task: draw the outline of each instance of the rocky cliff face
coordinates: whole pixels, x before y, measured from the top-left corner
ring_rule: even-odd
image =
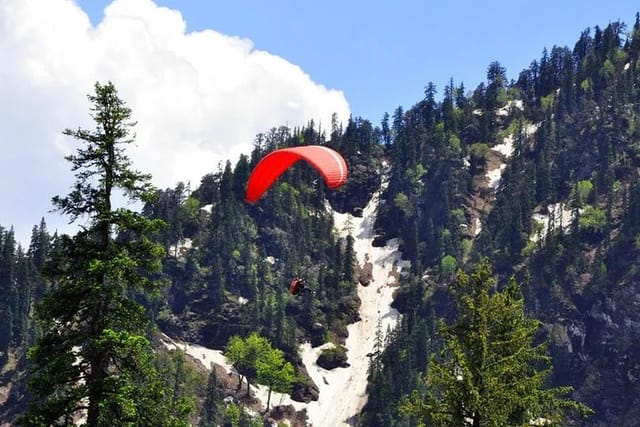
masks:
[[[583,273],[580,277],[590,279],[585,283],[573,282],[567,274],[563,283],[549,284],[538,274],[531,279],[529,290],[529,305],[534,315],[544,322],[544,329],[550,343],[550,351],[554,360],[554,383],[574,386],[574,397],[588,404],[597,413],[583,425],[603,426],[607,425],[632,426],[638,425],[640,393],[640,281],[631,263],[626,277],[616,277],[615,272],[598,277],[590,273]],[[585,259],[586,253],[576,252],[576,260]]]

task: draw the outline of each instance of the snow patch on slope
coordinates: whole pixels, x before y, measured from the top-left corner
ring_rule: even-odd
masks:
[[[176,257],[182,257],[193,247],[193,243],[192,239],[188,238],[184,238],[174,245],[169,246],[169,255]]]
[[[174,340],[165,334],[162,334],[162,341],[166,348],[170,350],[181,350],[195,359],[200,361],[210,371],[212,363],[222,366],[229,373],[236,373],[235,369],[231,365],[224,356],[221,350],[215,350],[202,346]]]
[[[487,171],[486,175],[485,175],[489,182],[489,186],[496,191],[500,183],[501,177],[503,172],[506,167],[506,163],[504,160],[499,163],[498,167],[492,169]],[[513,145],[513,135],[508,135],[510,136],[505,137],[502,144],[499,144],[493,147],[492,146],[492,150],[501,154],[507,159],[512,155],[514,150]]]
[[[527,136],[531,136],[532,135],[536,132],[540,125],[540,123],[530,123],[525,126],[525,133]]]
[[[561,230],[565,233],[568,233],[571,224],[574,218],[574,213],[571,209],[567,209],[566,205],[562,203],[556,203],[548,206],[547,213],[534,213],[532,216],[533,221],[540,224],[539,229],[536,231],[534,226],[534,231],[530,237],[531,241],[537,242],[551,231],[557,230]]]
[[[489,181],[489,186],[496,191],[500,183],[501,177],[503,172],[506,167],[506,163],[501,163],[498,168],[492,170],[488,172],[487,171],[486,177],[487,177]]]
[[[508,159],[514,154],[514,135],[509,135],[504,138],[502,143],[492,147],[492,151],[499,153],[507,159]],[[486,176],[489,182],[490,187],[495,190],[498,188],[503,172],[506,167],[506,160],[501,162],[500,162],[498,166],[486,172]],[[539,122],[538,124],[526,124],[523,130],[525,136],[528,137],[534,134],[537,130],[539,126]],[[518,108],[522,109],[521,101],[517,100],[512,102],[520,101],[520,104],[513,104],[519,107]]]
[[[523,109],[523,101],[521,100],[513,100],[508,102],[505,106],[497,110],[496,114],[499,116],[508,116],[511,109],[518,109],[522,111]]]
[[[472,228],[474,237],[479,235],[482,229],[482,225],[481,221],[479,217],[474,217],[473,219]]]
[[[504,156],[508,158],[512,156],[514,150],[513,146],[513,142],[514,138],[513,135],[508,135],[510,136],[505,137],[502,144],[499,144],[493,147],[492,150],[500,153]]]
[[[310,425],[317,427],[330,426],[346,426],[353,425],[367,400],[366,388],[369,363],[369,354],[373,352],[375,333],[379,322],[383,333],[395,327],[400,317],[399,313],[391,307],[394,289],[398,284],[398,280],[410,264],[401,258],[398,239],[390,239],[384,247],[375,247],[371,245],[374,235],[373,228],[381,193],[387,185],[383,180],[383,185],[363,210],[362,218],[332,211],[336,231],[343,237],[351,234],[354,239],[354,247],[358,264],[371,263],[372,273],[372,280],[369,286],[358,285],[358,294],[361,300],[360,315],[361,320],[348,326],[349,335],[345,343],[350,367],[327,370],[320,367],[315,363],[321,351],[334,345],[330,343],[314,348],[307,342],[300,347],[302,360],[308,372],[320,391],[318,400],[307,403],[293,401],[288,395],[272,392],[271,397],[272,405],[291,405],[298,411],[306,409]],[[238,374],[228,362],[220,350],[214,350],[198,345],[175,341],[164,334],[163,343],[167,348],[182,350],[202,363],[210,370],[213,363],[223,366],[229,374]],[[267,386],[252,386],[252,391],[266,406],[268,390]]]
[[[302,360],[309,374],[319,389],[319,400],[307,403],[294,401],[287,395],[273,393],[271,398],[274,405],[291,405],[298,411],[306,409],[309,424],[316,427],[353,425],[367,400],[366,388],[369,363],[369,354],[373,352],[376,329],[379,321],[383,332],[394,328],[399,320],[400,314],[391,305],[393,298],[393,291],[398,279],[409,266],[409,262],[402,259],[398,247],[399,243],[397,239],[390,239],[384,247],[375,247],[371,245],[374,235],[373,228],[380,196],[386,184],[378,191],[364,209],[362,217],[338,213],[326,207],[332,212],[336,231],[343,237],[352,234],[357,261],[361,265],[372,263],[372,280],[369,286],[358,286],[358,294],[361,300],[360,314],[361,320],[348,326],[349,335],[345,343],[350,367],[327,370],[317,365],[316,361],[322,350],[333,347],[332,342],[313,348],[308,342],[300,346]],[[264,404],[267,400],[268,388],[258,385],[255,389],[256,395]]]
[[[362,217],[333,212],[335,227],[340,236],[352,234],[357,261],[361,265],[372,263],[372,280],[369,286],[358,286],[358,294],[361,300],[360,314],[361,320],[348,326],[349,335],[346,342],[349,367],[326,370],[316,365],[315,362],[322,349],[332,345],[330,343],[314,349],[308,344],[302,345],[302,358],[309,374],[320,390],[318,401],[307,404],[307,409],[310,422],[314,427],[353,425],[367,400],[366,389],[369,364],[369,355],[373,352],[376,329],[379,321],[383,333],[389,329],[394,329],[401,315],[391,307],[394,287],[398,285],[397,280],[409,266],[409,262],[402,259],[398,247],[399,243],[397,239],[390,239],[384,247],[375,247],[371,245],[374,235],[373,228],[380,196],[386,185],[384,180],[381,190],[375,194],[364,209]]]

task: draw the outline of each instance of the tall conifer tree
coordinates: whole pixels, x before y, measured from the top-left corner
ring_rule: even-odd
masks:
[[[575,410],[588,414],[589,408],[565,397],[571,387],[546,388],[546,380],[551,372],[551,358],[547,355],[545,343],[536,344],[535,339],[541,323],[526,316],[523,299],[516,282],[513,278],[504,290],[493,292],[495,283],[488,260],[484,259],[469,276],[459,271],[457,283],[451,287],[457,305],[458,317],[452,325],[442,325],[441,332],[446,343],[441,358],[432,357],[427,376],[428,393],[423,397],[416,391],[403,404],[402,411],[407,415],[415,416],[421,425],[456,426],[509,426],[542,425],[557,426],[564,425],[566,410]]]
[[[134,170],[123,148],[133,141],[131,133],[131,111],[119,97],[114,84],[95,84],[95,94],[88,96],[96,130],[65,130],[64,134],[79,140],[82,144],[76,153],[67,157],[77,178],[70,195],[53,197],[53,203],[57,210],[70,216],[72,220],[87,219],[86,223],[75,237],[63,236],[46,271],[53,284],[36,310],[42,334],[29,353],[31,368],[30,386],[34,396],[30,410],[22,420],[25,425],[70,425],[74,419],[85,418],[87,426],[163,426],[188,425],[174,417],[162,401],[167,401],[153,361],[154,353],[146,336],[149,325],[145,310],[131,298],[132,294],[155,288],[158,284],[149,277],[161,267],[162,247],[151,241],[149,236],[161,226],[161,221],[148,219],[139,214],[123,208],[116,208],[113,203],[115,192],[120,191],[131,201],[149,201],[154,193],[149,176]],[[130,239],[115,239],[117,235],[136,236]]]

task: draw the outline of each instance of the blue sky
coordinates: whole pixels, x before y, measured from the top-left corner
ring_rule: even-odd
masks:
[[[316,82],[343,91],[354,115],[362,116],[377,124],[385,111],[392,112],[399,104],[406,108],[419,100],[428,81],[435,82],[440,93],[450,77],[471,89],[484,80],[488,64],[495,59],[506,67],[509,78],[516,78],[519,72],[540,56],[543,48],[558,45],[572,47],[582,30],[597,25],[603,27],[612,21],[620,20],[631,26],[640,7],[638,1],[618,0],[610,2],[586,0],[496,1],[382,1],[236,0],[232,1],[158,0],[157,4],[179,10],[185,19],[188,31],[209,29],[251,39],[256,49],[265,50],[299,66]],[[79,0],[78,4],[88,13],[94,23],[98,23],[107,0]]]

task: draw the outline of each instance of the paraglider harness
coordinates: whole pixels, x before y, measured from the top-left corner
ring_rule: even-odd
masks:
[[[304,278],[295,277],[290,283],[289,289],[291,294],[297,297],[299,297],[302,293],[306,292],[313,295],[313,291],[305,286],[305,282]]]

